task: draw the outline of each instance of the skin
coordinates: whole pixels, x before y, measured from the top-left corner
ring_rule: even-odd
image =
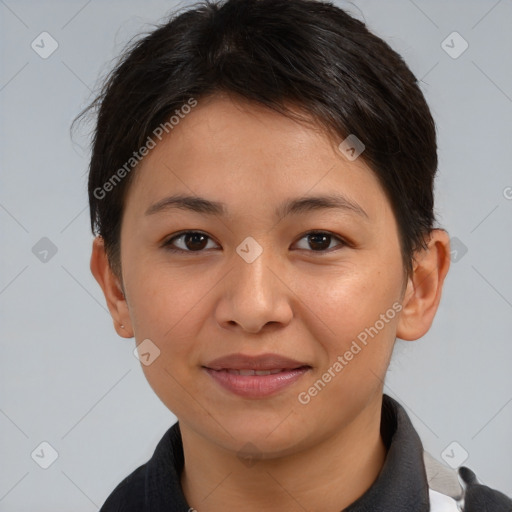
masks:
[[[160,356],[142,370],[160,400],[179,418],[186,463],[180,480],[188,503],[200,512],[227,510],[339,512],[360,497],[375,481],[387,454],[379,432],[384,380],[396,337],[415,341],[429,330],[440,301],[443,282],[449,267],[449,238],[445,230],[432,230],[427,249],[416,253],[413,273],[404,279],[397,224],[379,180],[361,158],[349,162],[336,147],[340,144],[316,126],[299,123],[263,107],[223,94],[203,99],[144,159],[127,194],[121,232],[122,276],[115,276],[109,266],[101,237],[94,239],[90,268],[102,288],[118,334],[126,338],[135,337],[137,344],[148,338],[160,349]],[[209,360],[233,353],[255,354],[276,353],[307,363],[313,368],[292,385],[270,397],[259,399],[241,398],[220,387],[202,368]],[[299,403],[297,394],[308,390],[349,347],[358,334],[374,324],[395,303],[403,307],[323,389],[306,404]],[[314,210],[277,219],[273,211],[287,199],[340,192],[365,211],[368,217],[349,210]],[[217,217],[175,208],[145,216],[149,206],[176,192],[226,203],[227,215]],[[210,237],[197,253],[180,238],[173,246],[190,252],[173,253],[161,245],[181,230],[198,230]],[[264,251],[250,264],[235,250],[250,235]],[[317,251],[306,235],[315,230],[329,231],[334,235]],[[239,454],[252,445],[254,461],[248,465]]]

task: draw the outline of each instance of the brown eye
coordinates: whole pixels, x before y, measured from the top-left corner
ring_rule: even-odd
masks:
[[[178,252],[201,252],[207,247],[210,237],[203,233],[195,231],[187,231],[171,238],[164,243],[164,245],[168,250]],[[174,245],[176,241],[178,244]]]
[[[190,250],[194,251],[203,249],[206,247],[207,237],[200,233],[192,233],[183,235],[184,239],[184,243],[186,247]]]
[[[307,239],[307,247],[301,247],[301,249],[310,250],[313,252],[324,252],[330,249],[332,249],[331,244],[334,240],[339,240],[337,241],[342,242],[337,245],[342,246],[346,245],[344,241],[340,237],[336,236],[331,233],[327,232],[314,231],[306,234],[300,240]]]
[[[308,235],[308,241],[313,250],[324,250],[328,249],[331,241],[331,236],[326,234],[312,234]]]

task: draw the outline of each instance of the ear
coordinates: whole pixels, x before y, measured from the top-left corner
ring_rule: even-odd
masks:
[[[427,250],[419,250],[415,255],[412,274],[408,280],[402,304],[403,308],[399,318],[396,335],[401,339],[410,341],[418,339],[427,333],[431,326],[441,298],[442,286],[450,265],[450,243],[448,233],[441,229],[435,229],[430,232]]]
[[[110,266],[104,245],[104,240],[100,235],[94,239],[93,244],[90,265],[91,272],[101,287],[105,296],[108,308],[112,317],[115,329],[119,336],[126,338],[130,338],[134,336],[127,302],[119,279],[113,272]]]

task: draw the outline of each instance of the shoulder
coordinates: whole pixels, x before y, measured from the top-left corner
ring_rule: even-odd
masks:
[[[100,510],[100,512],[138,512],[144,509],[145,483],[146,464],[139,467],[121,481],[110,494]]]
[[[458,469],[458,474],[464,489],[463,502],[463,512],[512,512],[512,499],[499,491],[491,488],[478,482],[476,475],[468,467],[462,467]]]
[[[456,470],[452,470],[435,459],[425,450],[424,459],[427,479],[428,481],[431,506],[431,512],[455,512],[459,511],[468,512],[512,512],[512,500],[507,496],[499,491],[479,483],[475,473],[466,467],[461,467]]]

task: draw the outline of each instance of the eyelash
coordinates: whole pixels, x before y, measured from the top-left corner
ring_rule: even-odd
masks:
[[[184,231],[174,235],[166,240],[161,246],[168,251],[174,253],[189,253],[194,255],[206,252],[206,249],[195,251],[186,250],[174,247],[171,245],[175,240],[179,239],[188,234],[198,234],[206,236],[209,240],[213,240],[209,235],[200,231],[191,230],[187,231]],[[305,233],[298,239],[301,240],[309,235],[326,235],[341,242],[339,245],[333,248],[317,251],[305,249],[300,249],[320,255],[333,252],[342,248],[350,245],[347,241],[331,232],[319,230],[313,230]]]

